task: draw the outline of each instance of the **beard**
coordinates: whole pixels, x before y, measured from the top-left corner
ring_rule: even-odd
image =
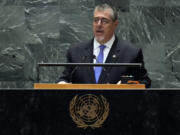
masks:
[[[104,39],[104,36],[99,36],[101,37],[95,37],[96,40],[101,43]]]

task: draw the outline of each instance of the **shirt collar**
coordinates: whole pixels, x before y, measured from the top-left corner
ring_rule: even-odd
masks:
[[[106,46],[106,48],[111,48],[115,39],[115,35],[113,34],[112,38],[107,42],[104,44],[102,44]],[[94,39],[94,49],[100,48],[98,47],[101,45],[96,39],[95,37]]]

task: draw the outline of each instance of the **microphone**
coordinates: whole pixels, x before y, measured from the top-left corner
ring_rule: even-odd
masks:
[[[93,55],[93,59],[95,59],[96,63],[100,63],[96,57],[97,56]],[[107,71],[106,70],[104,66],[102,67],[103,71]]]
[[[73,70],[71,71],[70,76],[70,82],[72,82],[72,79],[73,75],[78,68],[80,66],[75,66]],[[81,63],[84,63],[87,58],[87,56],[83,56],[82,59]]]
[[[96,63],[100,63],[94,54],[93,55],[93,60],[97,61],[96,62]]]

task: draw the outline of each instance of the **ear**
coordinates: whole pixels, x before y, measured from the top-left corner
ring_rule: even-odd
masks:
[[[115,27],[117,27],[119,23],[117,19],[114,23]]]

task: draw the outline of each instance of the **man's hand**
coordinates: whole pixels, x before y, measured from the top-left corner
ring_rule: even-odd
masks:
[[[64,81],[61,81],[56,84],[70,84],[72,83],[68,83]]]
[[[117,83],[117,84],[121,84],[122,83],[120,79]]]

